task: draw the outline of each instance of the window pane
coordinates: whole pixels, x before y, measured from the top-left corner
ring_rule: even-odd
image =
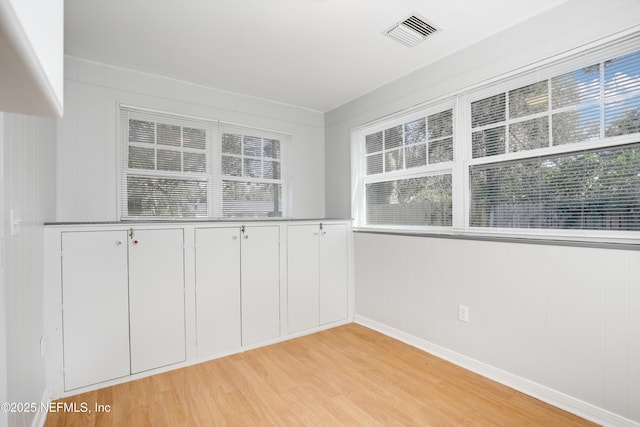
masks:
[[[366,151],[367,154],[380,151],[383,149],[383,131],[378,132],[373,134],[366,135],[365,139]]]
[[[569,144],[600,138],[600,107],[596,104],[595,106],[587,107],[555,114],[552,117],[553,145]]]
[[[234,154],[241,155],[241,136],[234,134],[223,134],[222,139],[222,153],[230,154]]]
[[[260,138],[249,136],[244,136],[244,155],[258,157],[262,157],[262,138]]]
[[[451,136],[453,133],[453,119],[452,110],[449,110],[432,115],[428,117],[428,121],[429,139],[433,139],[442,137]]]
[[[405,137],[403,142],[406,144],[413,144],[425,141],[426,135],[426,123],[424,118],[423,118],[407,123],[404,126]]]
[[[385,172],[391,172],[389,171],[399,170],[404,168],[403,161],[403,151],[402,149],[396,150],[385,153]]]
[[[552,109],[560,108],[596,100],[600,97],[600,66],[597,64],[592,66],[587,67],[555,77],[551,79],[552,103]]]
[[[271,139],[264,139],[264,157],[276,159],[280,159],[280,141]]]
[[[445,138],[445,139],[434,141],[429,141],[429,164],[444,162],[453,160],[453,138]]]
[[[606,61],[604,66],[605,94],[606,98],[627,94],[640,91],[640,50],[632,53],[618,57],[609,61]]]
[[[440,226],[451,226],[452,220],[451,174],[439,175],[366,184],[367,225],[417,225]]]
[[[605,104],[605,136],[609,137],[640,132],[640,94],[633,96],[633,97]]]
[[[264,161],[263,164],[264,170],[263,175],[264,173],[264,178],[269,179],[280,179],[281,177],[280,166],[280,162],[276,161]]]
[[[366,157],[367,163],[367,174],[370,175],[384,172],[383,171],[383,163],[382,161],[383,157],[382,153],[378,154],[371,155]]]
[[[392,128],[386,129],[384,132],[384,149],[387,150],[398,147],[402,146],[402,137],[403,133],[402,129],[402,125],[399,125]]]
[[[203,181],[134,176],[129,175],[127,179],[128,211],[129,216],[144,217],[206,217],[208,212],[207,201],[207,183]]]
[[[257,178],[262,178],[262,163],[260,160],[245,158],[244,161],[244,167],[243,176]]]
[[[471,103],[471,111],[472,127],[476,127],[488,125],[506,120],[506,112],[505,108],[506,102],[506,98],[504,93],[493,96]]]
[[[546,80],[541,82],[536,83],[513,90],[509,92],[509,117],[513,119],[547,111],[548,107],[548,84]]]
[[[281,193],[282,189],[280,184],[239,182],[233,181],[223,181],[223,217],[282,217],[281,204]]]
[[[476,158],[502,154],[505,154],[505,129],[504,125],[499,127],[475,132],[472,133],[472,157]]]
[[[549,133],[548,118],[547,116],[516,123],[509,124],[509,151],[514,152],[546,147],[549,147]]]
[[[199,149],[203,150],[206,149],[206,130],[197,128],[183,127],[183,144],[185,148]]]
[[[174,171],[181,171],[181,165],[182,161],[180,152],[175,151],[161,150],[157,150],[157,170]]]
[[[130,119],[129,122],[129,141],[134,142],[154,144],[155,142],[155,124],[152,122]]]
[[[184,153],[183,156],[184,165],[183,170],[186,172],[206,172],[206,155],[197,153]]]
[[[426,166],[426,146],[427,145],[423,144],[416,145],[405,147],[405,154],[406,168],[410,168],[422,166]]]
[[[626,146],[586,151],[558,156],[530,159],[514,162],[476,166],[470,167],[471,203],[470,225],[476,227],[541,228],[550,229],[627,230],[640,230],[640,143]]]
[[[157,143],[163,145],[174,146],[181,147],[181,127],[179,126],[157,123]]]
[[[225,156],[223,154],[221,163],[222,167],[222,174],[229,176],[242,176],[242,164],[241,159],[237,157]]]
[[[155,169],[155,150],[152,148],[143,148],[139,147],[129,146],[128,155],[128,168],[147,169],[151,170]]]

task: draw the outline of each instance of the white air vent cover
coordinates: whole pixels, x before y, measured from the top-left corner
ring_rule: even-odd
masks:
[[[430,35],[439,30],[434,25],[430,24],[423,18],[415,14],[413,14],[401,22],[394,25],[386,31],[386,35],[408,47],[412,47],[423,40]]]

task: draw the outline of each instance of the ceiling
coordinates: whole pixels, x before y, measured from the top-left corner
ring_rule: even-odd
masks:
[[[323,112],[330,110],[430,63],[562,3],[567,0],[163,0],[65,0],[65,53],[72,56],[150,73]],[[382,34],[392,26],[415,12],[441,29],[413,48],[408,48]]]

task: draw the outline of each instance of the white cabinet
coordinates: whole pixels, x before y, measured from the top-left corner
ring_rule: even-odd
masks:
[[[239,349],[241,345],[240,259],[240,227],[232,228],[204,228],[195,230],[196,318],[197,340],[197,357],[204,357],[228,353]]]
[[[235,351],[243,345],[251,345],[280,336],[280,303],[279,280],[280,276],[279,233],[279,226],[243,226],[224,228],[199,228],[195,232],[197,356],[203,357]]]
[[[291,225],[287,227],[288,279],[287,291],[288,309],[288,332],[296,332],[329,323],[346,319],[348,314],[348,227],[344,224],[314,224],[310,225]]]
[[[184,262],[182,229],[162,229],[158,230],[133,230],[133,237],[125,231],[104,231],[62,232],[62,300],[64,389],[70,390],[185,360]]]
[[[242,345],[250,345],[280,336],[280,291],[279,287],[280,269],[279,240],[279,226],[247,226],[242,234],[241,255]]]
[[[164,229],[162,230],[133,230],[133,237],[129,241],[129,286],[131,361],[131,374],[179,362],[185,360],[185,317],[184,292],[183,229]]]
[[[324,223],[272,221],[255,222],[245,225],[235,222],[196,222],[177,224],[52,225],[45,228],[45,338],[47,354],[48,389],[56,396],[83,388],[96,388],[108,381],[121,382],[153,373],[157,368],[180,367],[198,360],[214,358],[285,339],[288,334],[320,329],[321,325],[333,325],[348,319],[349,258],[350,228],[348,221]]]
[[[288,332],[295,332],[311,328],[319,325],[319,285],[320,281],[319,264],[319,225],[303,225],[289,226],[287,230],[288,256],[287,262],[288,268],[288,285],[287,289],[288,311]]]
[[[320,232],[320,302],[320,325],[347,319],[348,313],[348,227],[344,224],[325,224]]]
[[[129,355],[128,290],[127,273],[127,236],[125,231],[102,231],[100,232],[62,232],[62,265],[63,287],[62,291],[63,313],[63,332],[64,389],[70,390],[130,374]]]

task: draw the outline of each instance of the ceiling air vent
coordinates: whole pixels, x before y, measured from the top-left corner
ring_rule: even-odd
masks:
[[[406,46],[412,47],[425,39],[430,35],[438,31],[438,30],[435,26],[430,24],[424,19],[414,14],[410,16],[401,22],[394,25],[386,31],[386,35]]]

